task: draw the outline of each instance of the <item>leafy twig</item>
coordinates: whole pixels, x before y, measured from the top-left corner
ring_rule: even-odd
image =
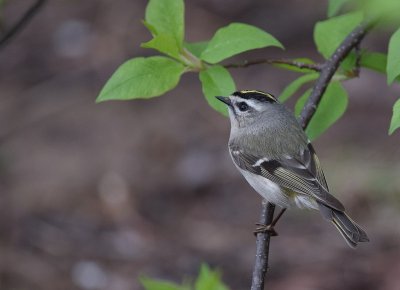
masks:
[[[29,22],[35,15],[46,1],[47,0],[37,0],[13,26],[0,38],[0,49],[6,45],[10,39],[14,36],[20,31],[21,31],[23,27],[29,23]]]
[[[339,46],[328,60],[321,66],[320,75],[315,84],[308,100],[302,111],[300,118],[301,127],[306,128],[315,112],[322,97],[331,79],[338,68],[341,62],[350,52],[354,48],[358,45],[372,26],[372,22],[360,25],[353,30]],[[256,243],[256,259],[253,274],[251,290],[263,290],[265,277],[268,267],[268,261],[270,238],[271,236],[269,232],[258,233]],[[272,223],[275,206],[272,203],[263,202],[260,220],[261,224],[268,224]]]
[[[339,66],[341,62],[350,52],[354,48],[358,45],[372,26],[372,23],[364,23],[355,28],[345,39],[328,60],[323,64],[323,68],[321,71],[320,76],[315,83],[310,96],[301,113],[300,118],[300,123],[303,128],[306,128],[311,119],[314,114],[325,91],[331,79],[335,73]]]
[[[235,64],[228,64],[223,67],[228,68],[243,68],[254,65],[263,64],[283,64],[295,67],[302,69],[307,69],[319,72],[322,69],[321,64],[315,63],[317,64],[314,64],[306,63],[290,59],[258,59],[260,60],[248,61],[244,61],[243,63]]]

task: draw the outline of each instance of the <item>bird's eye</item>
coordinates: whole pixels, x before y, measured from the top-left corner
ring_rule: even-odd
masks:
[[[247,103],[243,102],[239,102],[241,103],[238,103],[237,108],[238,106],[239,110],[243,112],[244,111],[248,110],[249,106],[248,107]]]

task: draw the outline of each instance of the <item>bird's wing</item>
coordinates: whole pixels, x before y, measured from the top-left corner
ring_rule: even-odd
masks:
[[[334,196],[329,193],[327,184],[321,167],[319,161],[311,144],[297,157],[294,158],[287,156],[272,160],[253,155],[238,149],[230,148],[232,157],[237,166],[242,169],[250,172],[254,174],[260,175],[276,183],[282,187],[296,192],[314,197],[319,202],[329,207],[336,209],[340,211],[344,211],[344,206]]]

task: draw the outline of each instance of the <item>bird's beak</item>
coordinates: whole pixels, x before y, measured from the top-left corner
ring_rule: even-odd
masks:
[[[232,106],[232,103],[229,97],[217,96],[215,97],[220,101],[224,103],[230,107]]]

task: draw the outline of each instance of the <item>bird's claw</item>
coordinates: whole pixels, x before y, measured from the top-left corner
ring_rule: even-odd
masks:
[[[275,230],[273,225],[272,224],[268,225],[263,224],[259,223],[254,224],[257,226],[254,232],[253,232],[255,236],[259,233],[269,233],[271,237],[272,236],[278,236],[278,234]]]

